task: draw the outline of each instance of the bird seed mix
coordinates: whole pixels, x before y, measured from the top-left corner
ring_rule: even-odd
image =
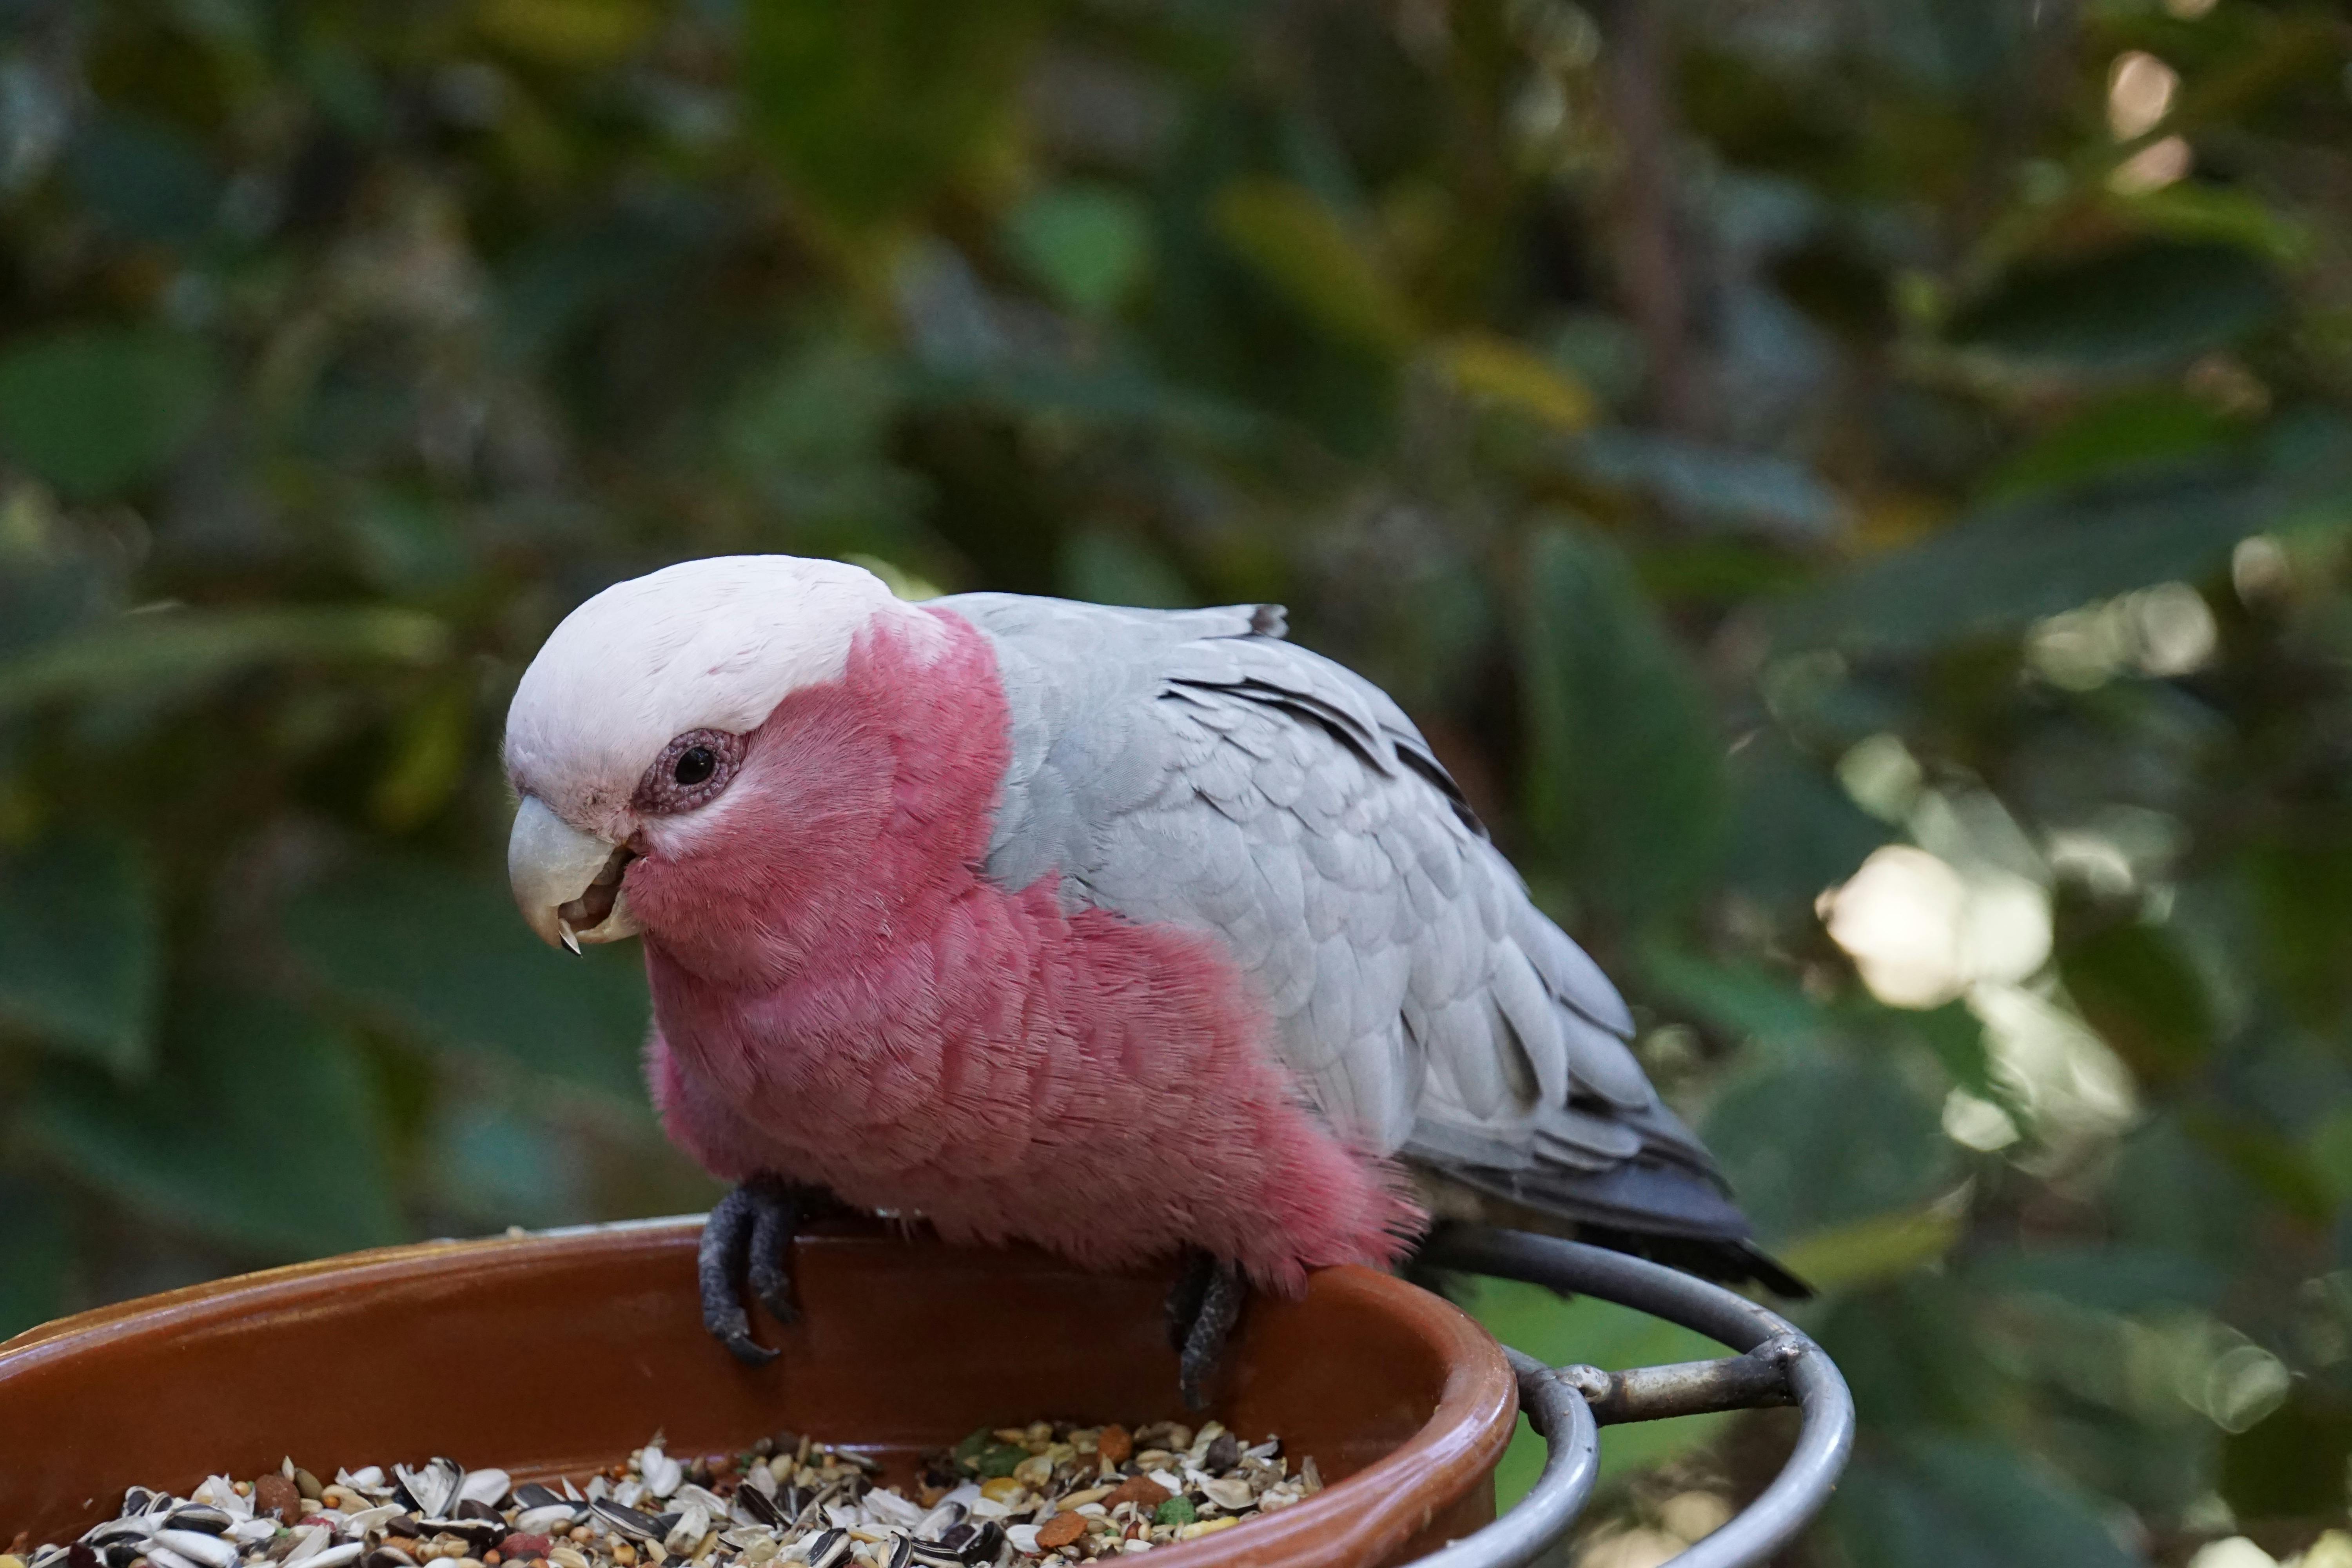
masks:
[[[674,1458],[656,1440],[582,1485],[517,1483],[498,1468],[467,1469],[449,1459],[341,1471],[328,1483],[291,1462],[250,1481],[212,1476],[185,1498],[131,1486],[117,1516],[71,1542],[29,1549],[21,1536],[0,1559],[0,1568],[1014,1568],[1135,1553],[1224,1531],[1309,1496],[1322,1485],[1311,1457],[1292,1471],[1276,1437],[1250,1446],[1219,1424],[1081,1426],[1045,1422],[972,1434],[955,1447],[929,1456],[913,1485],[883,1486],[874,1459],[790,1434],[732,1455]]]

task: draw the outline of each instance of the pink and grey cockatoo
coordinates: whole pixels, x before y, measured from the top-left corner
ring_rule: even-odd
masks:
[[[737,1190],[712,1213],[702,1246],[709,1328],[745,1360],[763,1360],[741,1301],[745,1284],[782,1320],[793,1316],[788,1242],[816,1198],[926,1218],[950,1241],[1025,1240],[1104,1268],[1181,1255],[1191,1260],[1170,1306],[1189,1399],[1195,1399],[1248,1286],[1294,1292],[1318,1266],[1397,1263],[1436,1216],[1507,1215],[1794,1294],[1804,1289],[1758,1250],[1705,1149],[1660,1101],[1627,1046],[1633,1020],[1603,973],[1532,901],[1410,719],[1382,690],[1285,639],[1276,606],[1142,611],[992,593],[908,604],[856,566],[777,555],[694,560],[604,590],[562,622],[523,676],[507,722],[506,763],[520,801],[509,847],[510,881],[525,918],[551,943],[642,937],[655,1013],[646,1070],[668,1136]]]

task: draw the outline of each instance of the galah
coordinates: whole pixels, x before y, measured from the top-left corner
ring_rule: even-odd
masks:
[[[605,589],[567,616],[525,671],[509,714],[504,759],[520,803],[509,846],[509,879],[525,920],[551,943],[641,938],[654,1009],[646,1070],[667,1135],[735,1190],[711,1213],[701,1247],[706,1326],[742,1359],[765,1360],[741,1301],[746,1285],[782,1321],[795,1315],[787,1258],[792,1234],[820,1200],[927,1219],[950,1242],[1027,1241],[1103,1269],[1185,1258],[1170,1307],[1187,1397],[1195,1401],[1250,1287],[1292,1293],[1320,1266],[1398,1264],[1437,1216],[1504,1215],[1798,1295],[1804,1288],[1759,1250],[1706,1152],[1655,1094],[1628,1046],[1633,1020],[1604,973],[1534,902],[1413,722],[1371,682],[1285,639],[1280,608],[1128,609],[996,593],[905,603],[867,571],[837,563],[765,554],[691,561]]]

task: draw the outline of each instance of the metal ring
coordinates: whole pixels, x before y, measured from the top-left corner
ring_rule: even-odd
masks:
[[[1505,1352],[1517,1375],[1521,1409],[1548,1444],[1547,1462],[1538,1481],[1519,1503],[1501,1518],[1471,1535],[1416,1561],[1416,1568],[1519,1568],[1567,1534],[1586,1504],[1598,1477],[1598,1433],[1587,1400],[1558,1371],[1531,1357],[1506,1347]]]
[[[1516,1568],[1566,1534],[1587,1500],[1597,1475],[1597,1431],[1588,1399],[1625,1400],[1623,1418],[1785,1402],[1792,1395],[1803,1425],[1783,1470],[1745,1510],[1675,1558],[1666,1568],[1750,1568],[1792,1540],[1823,1506],[1852,1454],[1855,1409],[1842,1374],[1821,1348],[1779,1315],[1723,1288],[1643,1259],[1591,1245],[1466,1224],[1447,1227],[1421,1256],[1425,1266],[1516,1279],[1612,1301],[1690,1328],[1744,1353],[1739,1361],[1610,1376],[1581,1367],[1557,1372],[1517,1352],[1507,1352],[1519,1376],[1523,1405],[1551,1447],[1542,1478],[1524,1500],[1494,1523],[1419,1562],[1443,1568]],[[1746,1353],[1769,1346],[1766,1358],[1785,1369],[1781,1388],[1766,1387]],[[1646,1410],[1639,1394],[1652,1389]]]

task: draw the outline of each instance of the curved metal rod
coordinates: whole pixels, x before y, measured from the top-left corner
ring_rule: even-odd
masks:
[[[1599,1297],[1689,1327],[1745,1353],[1773,1341],[1803,1420],[1798,1441],[1780,1474],[1752,1503],[1717,1531],[1672,1560],[1667,1568],[1741,1568],[1762,1562],[1798,1533],[1823,1506],[1852,1453],[1855,1419],[1853,1404],[1842,1374],[1818,1346],[1779,1315],[1731,1291],[1650,1261],[1585,1244],[1485,1226],[1460,1225],[1443,1230],[1421,1256],[1427,1267],[1491,1275]],[[1446,1568],[1498,1568],[1525,1559],[1450,1554],[1475,1546],[1517,1515],[1516,1509],[1505,1520],[1445,1550]]]
[[[1495,1522],[1415,1562],[1414,1568],[1520,1568],[1565,1536],[1585,1506],[1598,1477],[1597,1429],[1587,1399],[1557,1371],[1536,1359],[1507,1347],[1505,1352],[1517,1375],[1522,1411],[1549,1446],[1542,1475],[1521,1501]]]

